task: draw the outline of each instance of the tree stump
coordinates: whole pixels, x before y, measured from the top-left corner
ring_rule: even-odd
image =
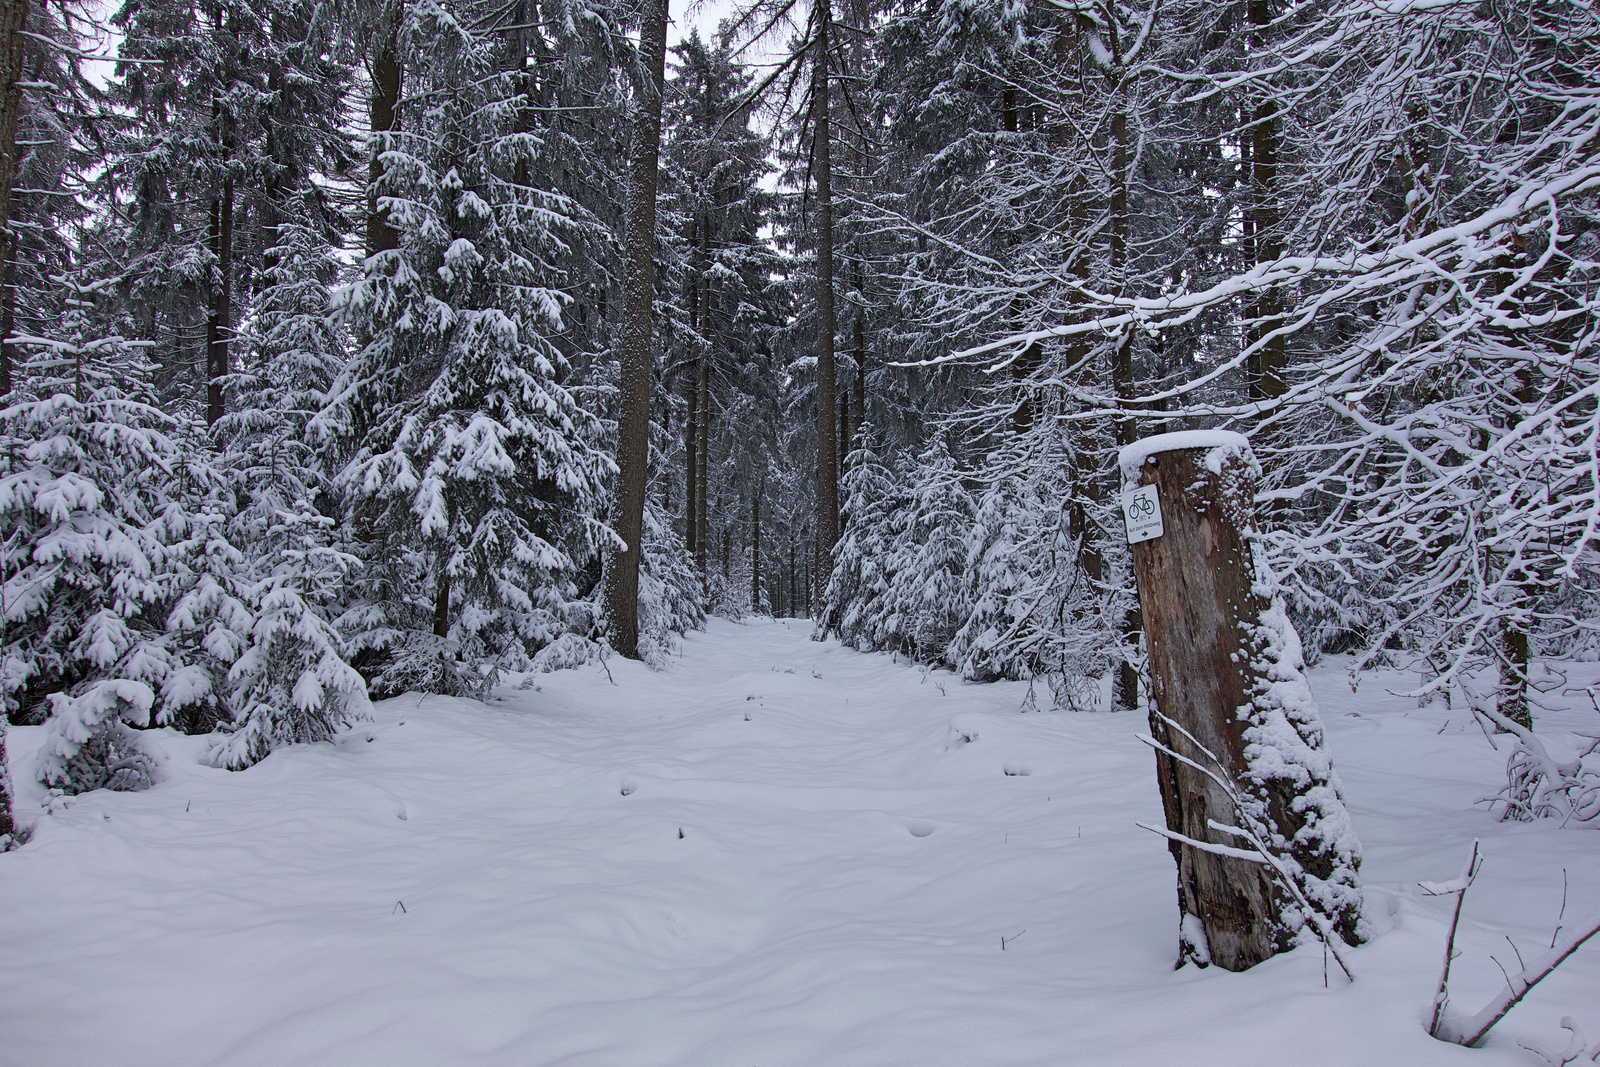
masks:
[[[1219,430],[1160,435],[1125,447],[1120,456],[1132,557],[1148,650],[1151,731],[1157,747],[1157,772],[1168,830],[1176,836],[1234,851],[1227,855],[1168,838],[1178,869],[1181,963],[1214,964],[1231,971],[1244,970],[1316,932],[1307,923],[1355,942],[1359,917],[1359,844],[1349,823],[1305,676],[1300,643],[1282,608],[1276,582],[1255,548],[1254,490],[1260,470],[1244,436]],[[1295,885],[1272,867],[1237,855],[1254,852],[1251,842],[1214,824],[1255,830]],[[1205,773],[1163,751],[1163,746],[1230,783],[1233,792]],[[1152,518],[1151,493],[1134,491],[1152,485],[1159,512]]]

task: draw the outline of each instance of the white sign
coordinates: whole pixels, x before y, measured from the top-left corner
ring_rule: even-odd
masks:
[[[1164,531],[1156,485],[1145,485],[1124,494],[1122,500],[1128,544],[1136,544],[1162,536]]]

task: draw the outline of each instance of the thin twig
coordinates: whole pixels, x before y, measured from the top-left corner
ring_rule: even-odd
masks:
[[[1448,933],[1443,968],[1434,1000],[1434,1008],[1429,1029],[1429,1035],[1437,1038],[1448,998],[1447,984],[1454,953],[1454,944],[1464,900],[1465,891],[1475,879],[1481,864],[1479,857],[1479,842],[1474,839],[1471,855],[1463,876],[1461,886],[1456,892],[1457,899]]]

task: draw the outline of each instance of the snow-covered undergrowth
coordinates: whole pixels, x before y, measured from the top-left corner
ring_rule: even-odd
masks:
[[[1549,943],[1567,870],[1569,921],[1600,911],[1600,835],[1594,827],[1497,821],[1475,802],[1503,780],[1503,763],[1465,712],[1386,696],[1414,680],[1377,674],[1352,696],[1335,658],[1310,674],[1365,857],[1363,874],[1372,941],[1348,954],[1357,981],[1324,980],[1321,951],[1307,946],[1241,974],[1172,967],[1177,947],[1174,871],[1164,840],[1133,825],[1162,818],[1142,715],[1018,713],[1025,684],[978,685],[809,639],[805,623],[712,621],[665,674],[622,662],[544,676],[490,704],[415,695],[378,703],[373,718],[327,743],[282,749],[244,773],[200,765],[205,740],[160,730],[143,736],[169,755],[163,780],[145,792],[43,800],[27,773],[15,774],[33,840],[0,859],[0,1064],[185,1065],[635,1065],[639,1067],[1144,1064],[1517,1065],[1540,1062],[1517,1042],[1563,1045],[1562,1015],[1600,1039],[1600,949],[1585,946],[1473,1051],[1425,1035],[1452,899],[1424,896],[1416,882],[1454,877],[1478,837],[1488,861],[1468,898],[1451,999],[1469,1013],[1496,994],[1509,933],[1530,958]],[[1548,737],[1596,727],[1582,694],[1537,721]],[[30,767],[43,728],[17,728],[8,736],[13,766]],[[1595,681],[1600,665],[1571,664],[1568,685]]]

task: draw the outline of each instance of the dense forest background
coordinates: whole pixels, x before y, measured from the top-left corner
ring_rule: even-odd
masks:
[[[1330,650],[1419,671],[1417,697],[1462,700],[1526,729],[1539,702],[1532,662],[1594,652],[1600,507],[1596,288],[1600,273],[1600,24],[1578,0],[1245,1],[762,0],[668,49],[659,86],[651,46],[670,12],[649,0],[129,0],[102,27],[78,4],[3,0],[0,21],[4,295],[0,316],[0,692],[11,723],[52,724],[38,773],[57,789],[138,788],[152,773],[137,731],[155,723],[215,735],[209,759],[244,768],[281,744],[327,738],[373,699],[410,691],[482,696],[507,674],[584,664],[615,650],[660,666],[706,614],[812,617],[819,632],[982,680],[1029,679],[1035,707],[1137,706],[1141,626],[1118,504],[1117,448],[1154,432],[1221,427],[1246,431],[1263,466],[1264,545],[1310,658]],[[618,641],[604,576],[624,558],[639,568],[629,640]],[[638,458],[617,444],[631,402]]]

